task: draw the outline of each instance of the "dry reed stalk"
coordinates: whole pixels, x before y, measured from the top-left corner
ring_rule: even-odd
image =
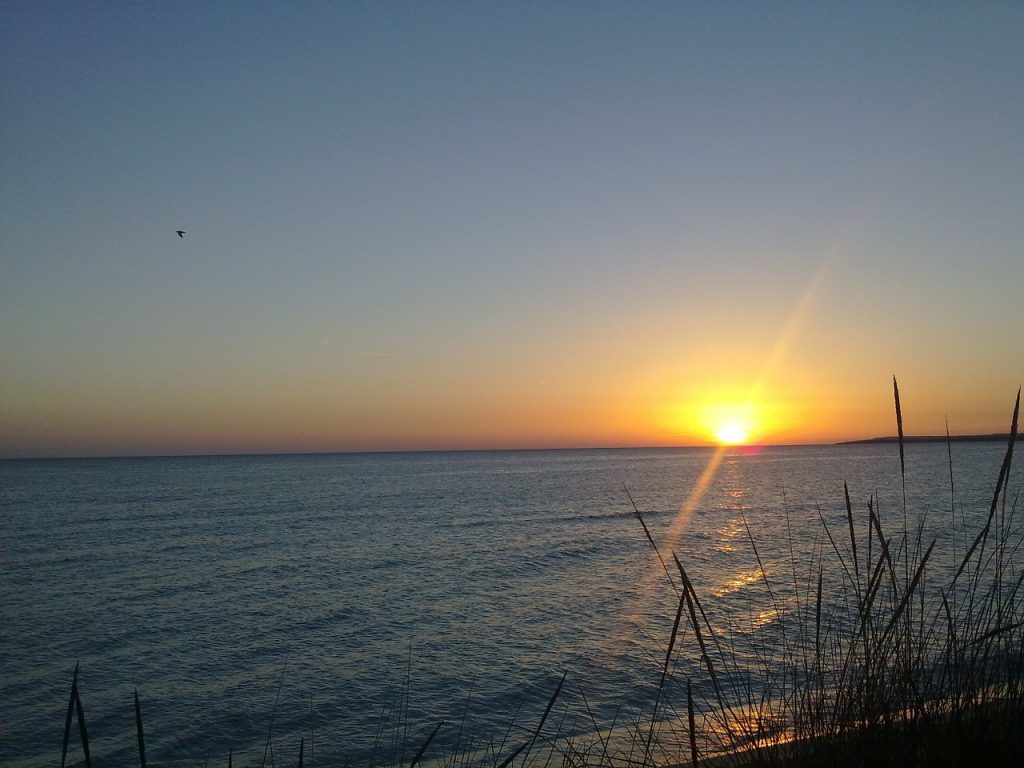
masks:
[[[697,768],[698,764],[698,754],[696,738],[695,716],[691,685],[689,678],[687,680],[687,699],[688,721],[689,737],[691,756],[691,763],[693,768]]]
[[[524,758],[525,762],[546,721],[554,704],[557,699],[565,681],[567,674],[567,669],[563,674],[556,688],[545,709],[540,721],[537,726],[533,734],[529,743]]]
[[[602,745],[602,756],[598,762],[599,765],[603,763],[604,757],[607,753],[608,742],[611,736],[611,730],[607,738],[602,738],[601,734],[601,730],[592,711],[584,691],[581,684],[578,683],[577,686],[586,711],[591,723],[599,741]]]
[[[520,700],[502,738],[495,753],[495,759],[497,759],[497,755],[502,752],[509,738],[513,726],[521,710],[522,704],[522,700]]]
[[[86,768],[91,768],[91,760],[84,712],[76,680],[72,688],[75,706],[86,766]]]
[[[816,676],[820,676],[821,672],[821,615],[822,597],[823,571],[819,565],[818,573],[815,616],[815,664]]]
[[[1008,477],[1012,459],[1017,432],[1020,403],[1020,390],[1018,390],[1011,426],[1011,431],[1006,452],[1000,470],[987,521],[983,529],[977,536],[967,551],[954,577],[954,581],[960,576],[977,547],[986,539],[990,531],[993,519],[998,506],[998,501]]]
[[[414,768],[419,762],[426,750],[446,721],[441,720],[422,745],[411,762],[409,768]]]
[[[263,757],[261,764],[261,768],[265,767],[268,753],[273,761],[272,752],[272,736],[275,718],[279,702],[281,689],[283,685],[283,681],[289,660],[287,658],[282,668],[275,697],[275,701],[268,730],[268,734]]]
[[[558,685],[549,701],[539,722],[533,732],[531,739],[521,745],[502,761],[498,768],[507,768],[519,754],[526,750],[525,760],[539,735],[554,704],[561,690],[567,675],[567,669],[563,674]]]
[[[904,561],[904,586],[909,592],[909,558],[908,554],[909,548],[909,530],[907,514],[905,459],[903,423],[898,384],[894,374],[893,383],[895,409],[897,421],[903,503],[903,519],[904,537],[903,541]],[[909,647],[909,638],[910,630],[908,617],[908,623],[906,628],[907,640],[907,647]]]
[[[464,727],[468,714],[471,699],[476,680],[475,673],[471,681],[469,690],[466,697],[466,700],[462,715],[459,723],[459,727],[453,752],[457,756],[462,742],[462,738]]]
[[[685,593],[680,597],[671,632],[654,705],[652,709],[651,721],[644,752],[645,765],[650,760],[650,748],[657,717],[658,710],[668,674],[673,650],[676,642],[678,630],[684,607]]]
[[[61,764],[61,768],[65,767],[69,743],[71,726],[75,703],[77,688],[77,684],[79,669],[77,662],[73,675],[73,680],[66,713],[65,726],[63,736],[63,742]]]
[[[639,509],[629,491],[627,486],[623,483],[623,488],[627,495],[633,508],[633,513],[635,517],[641,525],[645,535],[655,552],[661,564],[670,584],[674,590],[679,591],[671,575],[670,571],[657,546],[653,538]]]
[[[134,690],[134,702],[137,732],[137,738],[141,768],[146,768],[145,746],[144,739],[143,725],[140,704],[137,689]]]
[[[860,577],[857,550],[852,509],[849,493],[848,484],[844,481],[843,486],[845,503],[847,515],[852,554],[853,558],[854,571],[857,583],[858,593],[860,588]]]
[[[314,739],[314,730],[315,724],[313,702],[313,694],[310,692],[310,704],[309,708],[310,722],[310,759],[313,759]]]
[[[709,673],[719,706],[719,711],[723,713],[723,724],[729,738],[734,739],[731,721],[741,722],[736,716],[731,704],[725,695],[706,645],[696,614],[694,606],[699,610],[710,635],[715,644],[718,658],[726,658],[719,643],[715,632],[694,590],[691,582],[677,556],[673,553],[673,558],[679,571],[683,585],[683,589],[694,632],[695,637],[701,650],[701,657]]]
[[[497,768],[507,768],[518,755],[526,749],[530,742],[525,742],[511,753]]]
[[[554,736],[547,740],[549,746],[548,755],[543,768],[549,768],[551,760],[556,750],[555,745],[562,734],[566,718],[568,714],[569,704],[567,701],[562,708],[562,712],[557,725]],[[563,758],[565,757],[563,752]]]
[[[817,515],[833,549],[846,575],[848,581],[852,582],[853,578],[839,549],[824,519],[820,506],[816,506]]]

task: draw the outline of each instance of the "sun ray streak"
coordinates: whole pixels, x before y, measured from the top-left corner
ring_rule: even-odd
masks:
[[[677,546],[713,479],[728,447],[723,444],[715,449],[708,463],[675,517],[664,539],[664,547],[666,552],[675,553]],[[656,552],[652,552],[651,560],[642,580],[641,594],[648,598],[652,597],[657,575],[661,570]]]
[[[669,551],[674,552],[689,523],[715,476],[727,449],[726,445],[720,445],[714,452],[703,472],[674,519],[667,535],[666,542]]]
[[[839,257],[839,245],[837,241],[824,257],[808,281],[750,389],[744,409],[748,420],[762,394],[771,375],[779,366],[793,338],[806,322],[814,305]],[[684,561],[686,553],[677,553],[680,541],[712,482],[732,441],[721,439],[711,458],[676,515],[664,539],[663,549],[670,554],[680,554]],[[655,583],[662,564],[654,551],[641,581],[640,598],[644,605],[654,598]],[[736,443],[744,441],[738,435],[738,430],[732,433]]]

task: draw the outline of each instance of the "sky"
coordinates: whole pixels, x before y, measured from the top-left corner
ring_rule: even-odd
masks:
[[[0,3],[0,457],[690,445],[733,439],[769,444],[817,443],[893,434],[892,376],[898,376],[906,432],[916,435],[1006,432],[1024,363],[1024,4],[1008,3],[314,2],[33,2]]]

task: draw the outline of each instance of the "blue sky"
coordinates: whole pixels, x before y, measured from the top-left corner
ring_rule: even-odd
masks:
[[[689,412],[698,401],[763,398],[776,416],[761,438],[781,442],[858,437],[889,429],[888,380],[897,372],[921,431],[935,431],[948,414],[955,432],[1003,430],[1024,369],[1020,294],[1024,281],[1024,7],[1014,3],[725,3],[8,3],[3,4],[0,85],[0,453],[31,455],[690,443],[703,439]]]

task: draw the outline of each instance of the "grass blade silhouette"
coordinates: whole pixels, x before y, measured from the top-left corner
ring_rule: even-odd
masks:
[[[936,542],[934,538],[920,562],[908,589],[903,595],[892,616],[885,630],[881,636],[883,644],[894,629],[897,623],[908,604],[921,577]]]
[[[69,742],[72,719],[74,711],[75,701],[77,689],[77,683],[79,668],[77,663],[73,675],[73,679],[66,715],[62,749],[61,768],[65,767]]]
[[[897,380],[894,374],[893,379],[893,384],[895,408],[897,421],[898,439],[901,468],[901,475],[904,479],[905,484],[905,463],[903,423],[899,392]]]
[[[512,762],[531,742],[524,742],[523,744],[509,755],[497,768],[507,768]]]
[[[75,706],[85,760],[86,768],[91,768],[91,761],[85,717],[83,708],[76,680],[73,691]]]
[[[857,581],[858,591],[860,587],[859,565],[858,560],[856,538],[854,526],[852,507],[849,494],[848,484],[844,480],[844,495],[848,524],[854,570],[854,574]]]
[[[540,721],[537,726],[529,743],[526,754],[528,756],[546,721],[554,704],[557,699],[565,681],[567,674],[567,669],[563,674],[552,696],[547,705]]]
[[[143,724],[142,720],[140,704],[137,689],[134,690],[134,702],[137,731],[137,738],[139,751],[139,755],[141,768],[146,768],[146,762],[144,738]]]
[[[414,768],[419,762],[426,750],[441,728],[445,724],[445,720],[441,720],[420,748],[411,762],[409,768]]]
[[[645,763],[650,759],[650,749],[660,703],[669,671],[672,654],[676,643],[679,626],[686,601],[685,592],[680,598],[671,632],[658,689],[652,711],[651,721],[645,746],[644,755]]]
[[[1014,446],[1017,434],[1021,391],[1018,390],[1012,419],[1010,435],[1005,456],[1001,466],[992,500],[986,525],[979,533],[967,551],[954,577],[954,581],[960,576],[979,545],[988,536],[997,507],[999,498],[1007,478],[1012,461]]]
[[[689,678],[687,680],[687,698],[688,720],[691,756],[691,761],[693,768],[697,768],[698,764],[698,753],[696,741],[696,733],[694,708],[691,685]]]
[[[676,585],[670,571],[657,546],[652,536],[640,511],[626,485],[623,483],[623,488],[633,508],[634,516],[642,526],[645,535],[654,550],[671,586],[676,589]]]
[[[265,767],[268,754],[270,754],[272,759],[272,734],[282,686],[284,677],[288,666],[288,659],[286,659],[282,669],[276,694],[274,707],[272,712],[270,724],[268,730],[268,735],[262,762],[261,763],[261,768]]]
[[[527,757],[541,731],[552,708],[559,695],[567,675],[567,671],[564,671],[560,681],[547,705],[543,714],[530,740],[522,745],[512,753],[502,762],[498,768],[507,768],[518,755],[525,750]]]

